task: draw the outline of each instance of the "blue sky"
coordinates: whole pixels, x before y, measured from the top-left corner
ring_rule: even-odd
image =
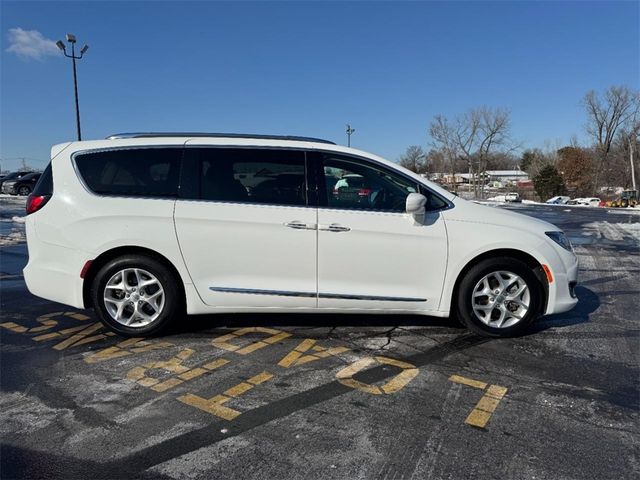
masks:
[[[84,139],[102,138],[114,132],[161,130],[241,132],[310,135],[346,144],[345,123],[354,125],[353,145],[395,160],[409,144],[428,146],[427,127],[434,114],[456,115],[471,107],[484,105],[508,107],[512,114],[513,135],[527,147],[568,142],[573,133],[583,140],[585,117],[579,101],[589,89],[602,90],[614,83],[639,88],[639,2],[232,2],[1,2],[0,153],[3,168],[18,166],[16,157],[27,157],[33,165],[43,167],[52,144],[74,139],[75,131],[71,66],[45,39],[58,40],[70,31],[91,48],[79,65],[80,104]],[[41,32],[40,59],[24,58],[11,48],[10,29]]]

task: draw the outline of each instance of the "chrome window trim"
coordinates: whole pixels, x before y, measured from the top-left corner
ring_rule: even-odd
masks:
[[[233,148],[287,150],[303,151],[307,153],[321,152],[345,156],[371,163],[377,166],[388,169],[408,180],[418,184],[445,202],[446,206],[439,209],[429,210],[426,214],[448,210],[454,208],[454,203],[433,190],[423,182],[378,161],[369,157],[327,149],[319,149],[302,146],[298,147],[290,146],[280,146],[238,145],[231,144],[217,145],[178,143],[173,144],[141,145],[102,147],[79,150],[71,154],[72,165],[78,179],[85,190],[93,196],[104,198],[136,198],[141,199],[194,201],[240,205],[288,207],[301,208],[319,208],[330,210],[379,213],[403,215],[403,212],[384,210],[362,209],[349,209],[325,206],[321,207],[316,205],[297,206],[282,204],[249,203],[239,202],[226,202],[211,200],[181,198],[179,194],[175,196],[143,196],[98,194],[92,191],[85,182],[77,167],[76,157],[83,154],[110,151],[157,148],[179,148],[183,149],[192,148]],[[180,180],[177,188],[180,189]]]
[[[336,150],[315,148],[284,146],[280,147],[271,145],[235,145],[231,144],[219,145],[210,145],[198,143],[186,143],[183,148],[236,148],[274,150],[301,150],[307,153],[330,153],[336,155],[343,155],[354,159],[372,163],[376,166],[384,169],[393,170],[394,173],[409,181],[418,184],[440,199],[447,205],[427,212],[432,213],[453,209],[454,205],[452,201],[435,192],[427,185],[423,182],[372,158],[362,156],[349,153],[340,152]],[[320,208],[328,210],[337,210],[351,212],[361,212],[384,213],[399,215],[403,215],[407,213],[390,210],[378,210],[358,208],[343,208],[324,206],[317,206],[309,205],[308,208]],[[253,204],[237,202],[220,202],[221,203],[234,203],[238,205],[276,205],[263,203]],[[219,202],[218,200],[205,200],[199,199],[201,201],[210,202]],[[187,200],[192,201],[197,199],[192,199],[178,198],[178,200]]]
[[[321,292],[317,294],[312,292],[302,292],[275,290],[259,289],[234,288],[230,287],[208,287],[212,291],[222,293],[235,293],[259,295],[269,295],[295,297],[317,298],[332,299],[358,300],[373,301],[389,301],[412,302],[426,302],[427,300],[422,298],[408,297],[397,297],[383,296],[365,295],[345,294],[325,293]]]

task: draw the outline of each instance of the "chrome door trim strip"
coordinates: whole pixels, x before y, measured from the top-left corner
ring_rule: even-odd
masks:
[[[383,296],[361,295],[338,294],[328,293],[320,293],[318,298],[337,299],[358,300],[381,301],[389,301],[412,302],[426,302],[426,299],[410,297],[393,297]]]
[[[260,295],[269,295],[280,296],[297,297],[335,299],[356,300],[379,301],[419,302],[426,302],[427,300],[422,298],[408,297],[393,297],[383,296],[361,295],[340,294],[328,293],[320,293],[318,294],[310,292],[300,292],[276,290],[256,289],[235,288],[227,287],[208,287],[212,291],[223,293],[236,293]]]
[[[234,288],[226,287],[209,287],[209,289],[216,292],[225,293],[240,293],[244,294],[265,295],[285,296],[294,297],[305,297],[314,298],[317,296],[315,292],[301,292],[285,291],[277,290],[255,289]]]

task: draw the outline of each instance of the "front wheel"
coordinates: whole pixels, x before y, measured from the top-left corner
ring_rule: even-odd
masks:
[[[469,329],[482,336],[503,337],[519,335],[542,313],[544,302],[544,288],[532,269],[523,262],[513,258],[504,257],[483,260],[469,270],[459,285],[456,307],[458,316]]]
[[[18,191],[18,195],[23,196],[28,196],[31,192],[31,191],[30,187],[26,186],[21,186]]]
[[[150,257],[139,255],[129,255],[112,260],[101,268],[94,279],[91,290],[91,297],[94,308],[103,323],[114,332],[124,336],[147,336],[156,334],[166,327],[181,311],[181,298],[178,288],[178,280],[165,265]]]

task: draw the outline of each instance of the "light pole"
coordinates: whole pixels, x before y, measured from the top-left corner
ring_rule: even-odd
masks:
[[[67,54],[67,52],[64,43],[60,40],[55,43],[65,56],[72,59],[74,84],[75,104],[76,112],[77,134],[79,142],[81,139],[81,133],[80,120],[78,96],[77,79],[76,64],[76,60],[81,59],[88,49],[88,45],[85,44],[80,51],[80,56],[75,56],[75,49],[76,37],[72,34],[67,34],[66,37],[67,42],[71,44],[71,55]]]
[[[346,126],[346,133],[348,137],[348,146],[349,148],[351,144],[350,142],[351,136],[355,131],[348,123]]]

